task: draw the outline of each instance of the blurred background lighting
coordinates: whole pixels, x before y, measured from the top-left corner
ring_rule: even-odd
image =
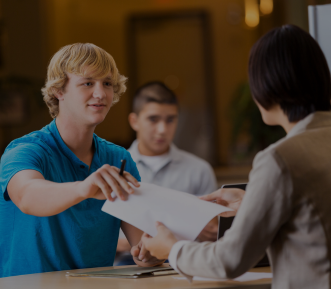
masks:
[[[164,80],[165,84],[172,90],[176,90],[178,88],[179,84],[179,78],[175,75],[171,75],[167,76]]]
[[[272,13],[273,9],[273,0],[260,0],[260,9],[261,13],[267,15],[265,14],[269,14]]]
[[[258,1],[256,0],[245,0],[245,23],[250,27],[256,27],[259,23],[259,8]]]

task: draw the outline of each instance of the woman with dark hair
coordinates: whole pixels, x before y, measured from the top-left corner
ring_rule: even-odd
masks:
[[[179,272],[189,279],[195,276],[214,278],[235,278],[253,267],[261,258],[266,250],[270,259],[274,275],[273,280],[273,288],[331,288],[330,266],[331,258],[331,129],[330,94],[331,90],[330,73],[325,57],[316,41],[306,32],[291,24],[271,31],[261,38],[252,48],[249,61],[249,79],[253,97],[261,112],[264,122],[269,125],[281,125],[287,133],[286,137],[259,153],[255,157],[246,192],[236,189],[222,189],[202,198],[208,201],[215,201],[233,208],[236,217],[232,225],[223,238],[214,243],[208,242],[201,243],[182,241],[177,241],[174,235],[161,223],[157,223],[158,233],[153,239],[146,234],[143,238],[144,244],[151,254],[160,259],[169,258],[170,264]]]

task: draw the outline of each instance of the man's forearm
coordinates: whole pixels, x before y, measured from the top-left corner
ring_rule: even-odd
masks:
[[[23,213],[32,215],[37,216],[50,216],[58,214],[69,208],[85,199],[79,195],[78,182],[58,183],[53,182],[42,179],[34,179],[29,181],[28,181],[24,188],[22,195],[18,204],[16,204]]]
[[[121,228],[123,231],[126,237],[129,242],[131,247],[138,244],[141,239],[143,232],[139,229],[130,224],[123,221],[121,223]]]

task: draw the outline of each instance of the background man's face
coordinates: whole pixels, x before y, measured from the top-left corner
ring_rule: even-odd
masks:
[[[155,102],[152,102],[145,104],[139,114],[131,113],[129,119],[131,126],[137,133],[137,138],[139,142],[139,149],[141,154],[153,156],[154,155],[159,155],[167,152],[174,137],[178,121],[178,108],[176,105],[168,104],[159,104]]]
[[[107,114],[112,104],[114,93],[110,75],[102,79],[95,79],[88,76],[85,77],[69,73],[68,74],[68,78],[69,78],[64,90],[59,97],[60,105],[60,110],[59,117],[61,115],[72,118],[76,121],[82,124],[95,126],[103,121]]]

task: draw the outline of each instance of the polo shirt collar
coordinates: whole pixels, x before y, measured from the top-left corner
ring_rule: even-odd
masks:
[[[169,162],[179,162],[181,159],[181,154],[179,149],[172,143],[170,146],[169,155]],[[132,144],[129,149],[132,157],[135,162],[139,162],[142,161],[142,156],[139,151],[138,146],[138,142],[136,139]]]

